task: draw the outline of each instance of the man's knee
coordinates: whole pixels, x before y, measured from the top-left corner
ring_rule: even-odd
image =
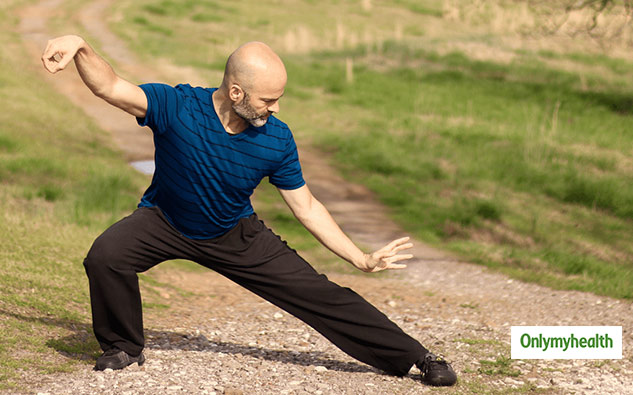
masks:
[[[122,264],[123,261],[122,246],[112,237],[106,233],[104,233],[95,240],[86,257],[84,260],[83,264],[88,275],[103,270],[109,270]]]

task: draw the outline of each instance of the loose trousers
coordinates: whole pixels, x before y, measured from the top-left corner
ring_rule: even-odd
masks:
[[[179,233],[167,220],[159,208],[138,208],[134,213],[114,224],[95,240],[84,262],[89,281],[94,332],[103,350],[116,347],[134,356],[139,355],[144,347],[141,299],[137,275],[166,260],[183,259],[194,261],[221,274],[305,322],[345,352],[358,360],[395,375],[406,375],[412,365],[428,352],[420,343],[405,333],[385,315],[352,290],[329,281],[326,276],[318,273],[292,249],[269,229],[254,215],[248,218],[242,218],[236,226],[220,237],[204,240],[191,239]]]

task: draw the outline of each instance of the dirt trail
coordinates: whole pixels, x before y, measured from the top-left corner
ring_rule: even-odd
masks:
[[[471,392],[480,384],[489,389],[538,388],[551,392],[610,393],[633,393],[633,354],[628,346],[633,339],[633,305],[628,302],[573,291],[559,291],[511,280],[478,266],[459,261],[416,240],[413,252],[418,259],[395,279],[377,280],[369,276],[330,276],[336,280],[359,291],[428,347],[445,354],[452,361],[466,384],[450,391]],[[601,363],[590,361],[520,361],[512,364],[512,368],[521,372],[519,376],[504,373],[482,374],[480,360],[494,360],[502,353],[507,356],[509,352],[510,329],[511,325],[614,325],[623,327],[624,360]],[[328,164],[326,158],[297,137],[306,180],[316,196],[326,205],[343,229],[356,241],[368,247],[376,248],[405,233],[387,217],[388,210],[377,202],[366,188],[343,180]],[[209,316],[214,320],[241,312],[248,320],[257,311],[276,311],[273,307],[249,295],[212,273],[180,273],[174,277],[173,272],[168,281],[186,289],[214,289],[214,299],[200,297],[196,301],[174,302],[169,318],[149,315],[150,326],[169,329],[174,324],[186,332],[209,328]],[[46,80],[95,119],[99,126],[110,132],[129,161],[153,158],[153,146],[149,130],[138,127],[134,119],[93,96],[72,69],[53,76],[49,75],[41,68]],[[193,70],[162,63],[147,66],[140,64],[122,42],[107,29],[105,16],[110,0],[97,0],[78,10],[75,15],[92,37],[98,37],[100,48],[116,63],[118,72],[135,82],[156,81],[186,81],[192,84],[205,85]],[[46,22],[63,0],[44,0],[20,11],[20,32],[34,62],[38,62],[47,39],[53,37]],[[339,386],[303,392],[326,393],[381,393],[381,384],[364,388],[366,377],[358,378],[343,369],[325,379]],[[75,388],[79,394],[82,380],[91,381],[94,374],[88,371],[42,379],[42,389]],[[425,390],[418,383],[414,388],[407,382],[386,380],[390,392],[412,393]],[[350,360],[326,343],[319,343],[331,356],[344,361]],[[231,305],[229,311],[209,306],[209,301],[218,299]],[[233,373],[234,387],[250,392],[248,385]],[[278,331],[299,324],[279,321]],[[192,382],[193,377],[183,377],[183,383]],[[220,377],[218,388],[226,389]],[[156,351],[154,357],[160,360],[162,354]],[[111,383],[112,376],[107,376],[104,382]],[[295,391],[293,386],[281,387]]]

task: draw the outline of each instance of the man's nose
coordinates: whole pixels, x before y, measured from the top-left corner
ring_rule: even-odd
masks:
[[[269,106],[268,107],[268,111],[272,113],[278,113],[280,109],[279,103],[277,100],[276,102]]]

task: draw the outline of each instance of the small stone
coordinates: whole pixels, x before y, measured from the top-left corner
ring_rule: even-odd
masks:
[[[322,366],[316,366],[314,369],[315,371],[320,373],[328,371],[328,369],[326,367]]]
[[[503,381],[507,384],[520,386],[524,384],[524,382],[512,379],[513,378],[508,377]]]
[[[397,305],[398,304],[394,301],[392,300],[388,302],[388,305],[393,308],[395,308]]]
[[[276,312],[273,316],[273,318],[278,320],[279,319],[283,318],[283,314],[282,314],[278,312]]]

